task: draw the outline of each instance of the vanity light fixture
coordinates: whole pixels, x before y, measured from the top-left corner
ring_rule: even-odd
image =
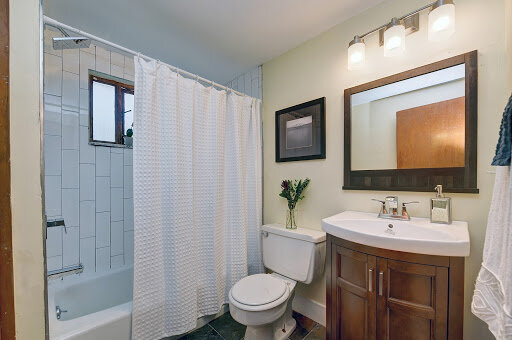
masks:
[[[431,41],[440,41],[448,39],[455,31],[455,6],[452,0],[438,0],[431,8],[428,18],[428,39]]]
[[[393,18],[386,28],[384,32],[384,56],[389,57],[398,56],[403,54],[405,50],[405,28],[404,24],[400,22],[397,18]]]
[[[365,44],[363,40],[359,37],[355,36],[353,40],[349,43],[348,54],[348,70],[355,70],[359,69],[363,67],[365,62]]]
[[[436,0],[436,1],[409,13],[397,18],[393,18],[391,21],[364,34],[355,36],[353,40],[349,43],[348,52],[348,60],[347,65],[349,70],[356,70],[362,68],[365,62],[365,45],[364,38],[372,33],[379,32],[379,44],[384,47],[384,56],[389,57],[402,55],[405,50],[405,36],[419,30],[419,13],[427,9],[430,11],[428,17],[428,39],[431,41],[439,41],[447,39],[455,32],[455,5],[453,0]]]

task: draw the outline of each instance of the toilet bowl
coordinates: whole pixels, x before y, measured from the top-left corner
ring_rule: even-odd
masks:
[[[241,279],[231,289],[229,293],[229,303],[231,316],[238,322],[247,326],[244,340],[276,340],[287,339],[295,329],[296,323],[292,316],[292,304],[295,293],[295,286],[298,281],[308,284],[322,273],[325,265],[325,232],[301,228],[293,229],[287,229],[281,225],[265,225],[261,227],[262,233],[262,252],[264,266],[275,273],[269,274],[254,274]]]
[[[257,274],[246,277],[235,284],[229,293],[229,300],[230,312],[233,318],[238,322],[247,326],[246,333],[244,339],[248,340],[263,339],[287,339],[295,329],[296,323],[292,316],[292,303],[295,292],[295,281],[274,273],[275,274]]]

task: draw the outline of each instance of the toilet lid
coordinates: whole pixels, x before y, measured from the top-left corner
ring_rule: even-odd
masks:
[[[285,282],[269,274],[255,274],[242,279],[234,285],[231,291],[232,297],[238,302],[245,305],[257,306],[270,303],[282,297],[286,291],[286,286]]]

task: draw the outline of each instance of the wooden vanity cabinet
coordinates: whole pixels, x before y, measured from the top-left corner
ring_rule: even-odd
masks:
[[[464,258],[415,254],[370,247],[327,235],[327,340],[388,339],[392,340],[403,339],[419,340],[428,339],[462,339],[464,280]]]

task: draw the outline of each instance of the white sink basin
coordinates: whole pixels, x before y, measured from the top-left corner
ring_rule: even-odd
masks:
[[[455,221],[450,225],[430,223],[428,218],[413,218],[409,221],[405,221],[377,218],[377,214],[349,211],[344,212],[322,220],[322,230],[331,235],[350,241],[374,247],[413,253],[447,256],[469,256],[470,244],[467,222]],[[389,228],[390,223],[394,228]]]

